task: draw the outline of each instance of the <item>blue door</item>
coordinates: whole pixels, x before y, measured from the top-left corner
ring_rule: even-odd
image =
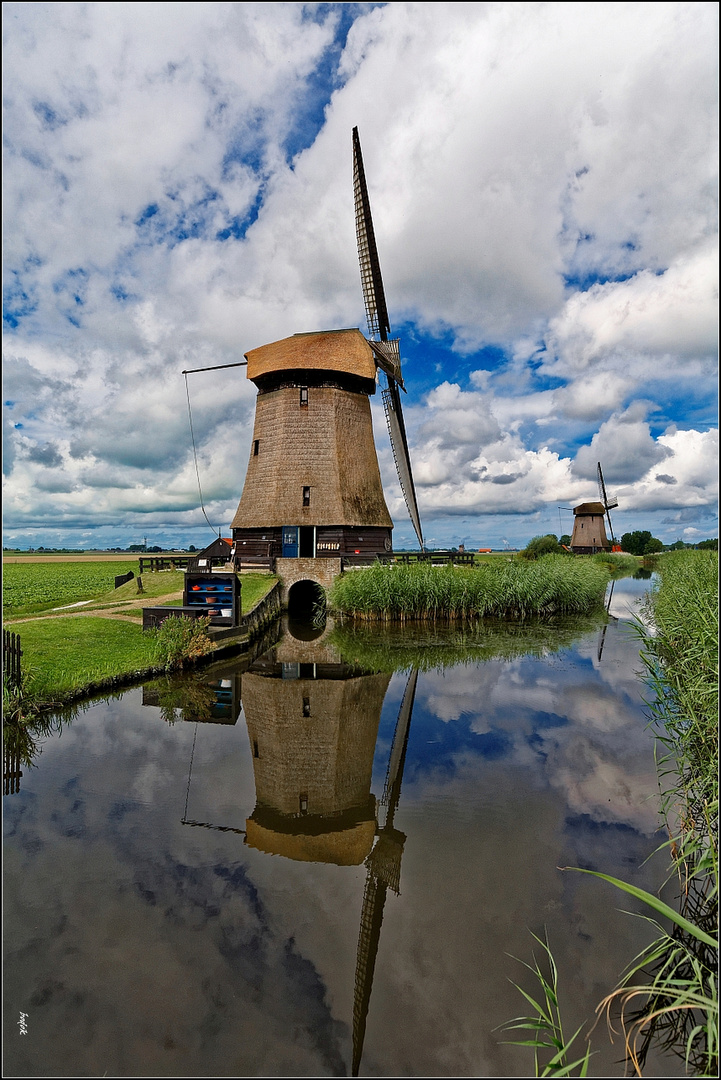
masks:
[[[287,558],[294,558],[298,557],[298,526],[288,526],[282,528],[282,557]]]

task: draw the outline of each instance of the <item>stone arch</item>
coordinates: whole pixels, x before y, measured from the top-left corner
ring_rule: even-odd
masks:
[[[295,581],[288,589],[288,614],[291,619],[310,619],[315,603],[324,601],[326,596],[325,590],[321,584],[309,577],[304,577]]]

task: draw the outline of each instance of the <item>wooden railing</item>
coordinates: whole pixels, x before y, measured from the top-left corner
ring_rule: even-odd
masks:
[[[440,550],[438,551],[420,551],[416,553],[402,553],[395,555],[395,561],[405,565],[415,562],[448,563],[471,566],[475,565],[475,554],[471,552],[456,552],[448,550]]]

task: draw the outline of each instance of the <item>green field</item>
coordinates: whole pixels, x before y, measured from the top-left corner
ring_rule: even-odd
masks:
[[[142,574],[143,593],[139,593],[136,578],[114,590],[114,577],[137,568],[131,563],[90,563],[80,562],[52,563],[45,562],[34,564],[4,564],[3,617],[5,622],[39,613],[47,614],[54,608],[85,601],[83,611],[109,609],[140,601],[150,606],[157,597],[178,594],[170,603],[181,604],[184,579],[183,571],[176,570]],[[242,612],[246,613],[253,608],[277,580],[272,574],[243,574],[241,581]]]
[[[3,615],[5,619],[16,617],[21,614],[35,612],[92,598],[113,589],[114,577],[135,569],[133,562],[72,562],[4,563],[3,568]]]
[[[159,664],[160,656],[155,636],[142,631],[142,606],[153,606],[161,598],[175,594],[175,599],[163,603],[181,604],[184,579],[183,571],[165,571],[142,574],[143,593],[139,593],[136,578],[114,590],[112,585],[117,563],[73,563],[53,564],[5,564],[5,624],[20,633],[23,653],[24,693],[28,699],[39,703],[60,702],[90,686],[115,677],[132,675]],[[254,608],[278,580],[271,574],[243,574],[241,585],[242,609],[245,613]],[[66,610],[55,612],[48,609],[79,601],[90,601],[76,612]]]

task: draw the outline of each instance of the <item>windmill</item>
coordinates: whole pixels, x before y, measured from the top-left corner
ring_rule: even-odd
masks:
[[[597,472],[600,500],[581,504],[573,508],[574,518],[573,534],[570,547],[575,554],[591,554],[604,551],[620,549],[614,537],[609,510],[618,506],[618,500],[608,498],[600,462],[597,462]],[[604,517],[608,522],[610,540],[607,536],[604,525]]]
[[[378,256],[358,129],[354,126],[352,135],[353,143],[354,189],[357,243],[367,323],[371,336],[369,340],[377,365],[386,374],[388,386],[382,392],[382,396],[392,450],[401,488],[413,526],[422,550],[424,546],[400,397],[399,387],[405,391],[401,370],[399,339],[389,339],[390,325]]]
[[[608,522],[609,532],[612,548],[615,549],[616,545],[610,514],[610,509],[618,507],[618,500],[615,498],[610,499],[607,495],[601,464],[597,461],[597,474],[600,498],[605,509],[606,517]]]
[[[382,371],[387,381],[382,396],[400,486],[421,548],[423,540],[399,391],[404,390],[398,341],[389,337],[390,327],[357,128],[352,131],[356,231],[369,338],[355,328],[301,333],[246,352],[247,376],[258,387],[251,452],[240,502],[232,523],[235,564],[248,565],[268,560],[290,591],[301,578],[327,586],[346,564],[387,557],[392,550],[392,521],[385,502],[373,435],[370,404]]]

